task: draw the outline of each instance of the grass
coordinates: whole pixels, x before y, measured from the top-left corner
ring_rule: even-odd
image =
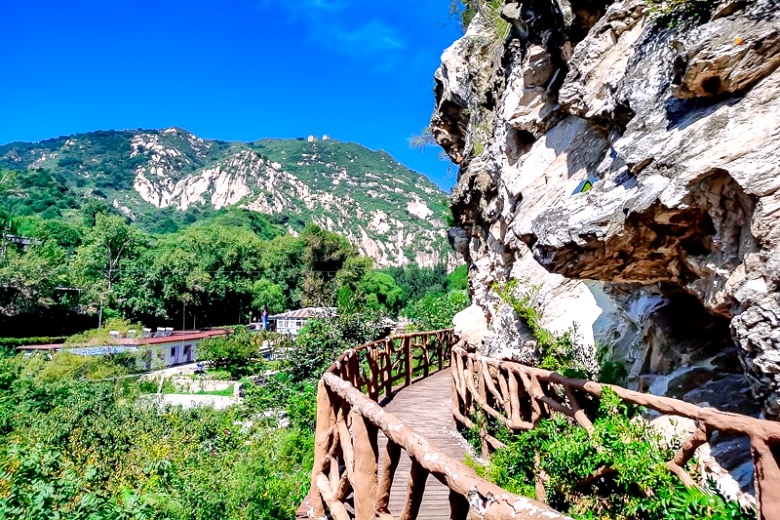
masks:
[[[231,385],[224,390],[204,391],[199,391],[193,394],[196,395],[205,395],[220,396],[231,397],[234,395],[234,391],[235,385]]]

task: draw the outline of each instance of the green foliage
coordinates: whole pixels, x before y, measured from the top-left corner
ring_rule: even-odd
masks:
[[[252,286],[252,291],[253,295],[252,304],[255,309],[263,309],[266,305],[270,314],[278,314],[284,312],[287,308],[287,298],[281,286],[266,279],[261,279],[254,282]]]
[[[122,366],[120,357],[104,359],[98,357],[75,355],[63,350],[53,354],[36,376],[39,381],[57,381],[63,379],[80,379],[97,380],[117,377],[127,374],[126,369]]]
[[[217,336],[205,339],[198,343],[198,359],[211,361],[215,367],[229,371],[232,378],[237,379],[256,371],[258,365],[263,364],[259,359],[259,353],[261,340],[260,336],[251,334],[245,328],[238,328],[226,336]]]
[[[0,518],[51,519],[214,519],[290,519],[308,489],[312,451],[313,389],[305,385],[279,404],[291,420],[291,427],[283,430],[259,420],[246,423],[245,418],[265,410],[252,408],[226,410],[163,408],[138,399],[132,384],[94,382],[95,373],[50,368],[72,365],[37,356],[0,359]],[[110,366],[109,360],[87,359],[85,363]]]
[[[119,318],[110,318],[105,321],[102,328],[93,329],[68,337],[65,342],[67,346],[86,345],[100,346],[105,345],[114,345],[119,343],[118,340],[110,335],[111,331],[119,332],[121,336],[126,336],[130,330],[135,330],[138,334],[142,333],[144,326],[140,323],[133,323],[127,319]]]
[[[599,382],[607,384],[615,384],[619,385],[624,383],[628,375],[628,371],[623,361],[610,359],[611,349],[607,346],[597,347],[597,361],[599,365],[599,371],[597,379]]]
[[[447,276],[447,290],[461,290],[463,291],[468,290],[468,265],[460,265]]]
[[[58,295],[57,288],[67,280],[68,272],[66,258],[66,251],[52,240],[42,240],[31,243],[25,250],[19,250],[0,242],[0,249],[5,249],[5,254],[0,257],[0,313],[11,315],[22,312],[26,312],[39,308],[48,308],[57,304]]]
[[[539,351],[539,367],[549,370],[559,372],[571,377],[586,378],[591,378],[594,372],[587,354],[580,343],[576,325],[561,334],[554,333],[541,325],[542,314],[536,304],[539,288],[532,285],[529,290],[521,291],[521,284],[528,282],[514,279],[503,285],[495,284],[493,288],[501,300],[510,305],[519,318],[527,325],[537,342],[537,347]]]
[[[667,446],[645,422],[635,419],[636,408],[626,406],[614,392],[605,390],[599,405],[592,434],[561,415],[541,421],[537,428],[506,439],[506,446],[493,455],[486,473],[489,479],[508,491],[533,497],[536,474],[542,471],[547,475],[545,486],[549,503],[557,509],[577,519],[610,518],[677,519],[712,518],[750,518],[736,507],[714,494],[705,494],[697,490],[687,490],[667,468],[667,461],[673,457],[676,446]],[[591,475],[608,468],[603,477],[592,479]],[[537,456],[540,464],[534,464]],[[652,491],[648,497],[644,491]]]
[[[411,264],[404,267],[394,267],[383,269],[383,271],[392,276],[403,292],[402,306],[406,306],[411,302],[419,300],[429,293],[446,293],[448,290],[457,288],[448,286],[448,276],[446,266],[441,264],[431,268],[422,268],[415,264]]]
[[[346,350],[379,338],[386,332],[379,316],[371,313],[340,314],[337,318],[319,319],[309,319],[297,335],[294,344],[285,350],[285,369],[294,383],[318,380],[326,368],[340,355]]]
[[[326,319],[310,319],[299,332],[296,338],[295,347],[286,354],[286,362],[293,381],[315,380],[319,378],[322,373],[347,347],[344,342],[334,320]]]
[[[707,19],[710,15],[714,7],[718,4],[718,0],[645,0],[648,12],[652,16],[657,20],[670,26],[676,25],[679,22],[687,19],[700,21]]]
[[[469,298],[465,291],[454,290],[444,294],[428,293],[422,299],[409,305],[404,312],[418,330],[437,330],[451,328],[454,315],[469,306]]]
[[[6,211],[13,215],[22,216],[38,215],[46,219],[52,219],[60,217],[66,212],[79,206],[79,197],[49,172],[40,169],[11,172],[7,171],[0,171],[0,176],[3,180],[3,189],[0,189],[0,206]]]

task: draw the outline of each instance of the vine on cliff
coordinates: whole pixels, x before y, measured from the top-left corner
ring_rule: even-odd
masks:
[[[644,0],[649,14],[661,23],[665,23],[669,27],[675,26],[685,19],[704,20],[710,16],[714,7],[719,3],[719,0]]]
[[[543,312],[537,303],[540,287],[531,284],[528,290],[520,290],[521,283],[527,284],[529,280],[521,280],[515,279],[503,284],[493,284],[494,291],[503,302],[510,305],[519,318],[528,326],[536,341],[539,354],[538,367],[559,372],[572,377],[585,378],[592,378],[596,372],[594,365],[580,340],[576,323],[562,333],[556,333],[544,327],[541,323]]]

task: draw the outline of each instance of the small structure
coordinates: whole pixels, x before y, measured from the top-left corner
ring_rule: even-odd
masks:
[[[322,137],[322,141],[328,141],[332,138],[327,134],[324,134]]]
[[[121,337],[117,334],[111,334],[113,344],[101,345],[76,345],[66,346],[62,344],[46,345],[33,345],[18,347],[19,352],[29,352],[46,351],[53,352],[65,350],[77,355],[90,356],[102,356],[118,354],[140,354],[138,362],[139,368],[148,370],[153,368],[155,359],[164,367],[193,362],[197,359],[196,345],[202,340],[211,337],[224,335],[228,332],[222,329],[208,330],[175,331],[171,328],[159,328],[154,337],[149,337],[146,333],[141,337],[135,337],[137,334],[129,334],[125,337]]]
[[[309,307],[272,316],[268,319],[275,321],[276,332],[282,334],[289,334],[295,336],[308,320],[313,318],[326,319],[337,317],[337,312],[336,308],[328,307]]]
[[[318,141],[318,137],[317,136],[312,134],[313,135],[309,135],[308,140],[308,142],[316,142]]]

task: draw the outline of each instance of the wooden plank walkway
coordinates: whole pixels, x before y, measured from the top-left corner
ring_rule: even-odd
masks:
[[[384,408],[397,416],[411,428],[419,433],[448,456],[460,461],[464,460],[466,442],[455,429],[451,411],[452,401],[451,393],[452,377],[448,368],[399,392]],[[437,520],[449,518],[449,490],[434,477],[429,475],[418,519],[423,520]],[[411,462],[404,450],[395,475],[391,491],[389,508],[394,517],[399,518],[405,504]],[[387,439],[380,430],[378,439],[380,459],[379,466],[381,471]]]

